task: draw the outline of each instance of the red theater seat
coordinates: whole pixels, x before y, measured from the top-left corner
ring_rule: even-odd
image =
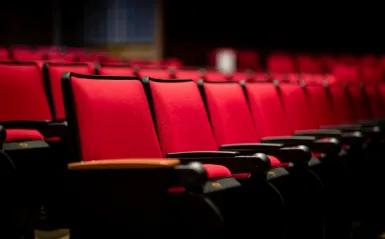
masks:
[[[0,84],[0,94],[3,100],[0,101],[0,107],[2,110],[0,116],[0,123],[7,129],[12,129],[7,125],[12,125],[12,128],[25,127],[25,126],[22,122],[28,121],[43,122],[52,120],[52,116],[49,107],[48,101],[46,97],[42,73],[37,64],[33,63],[0,63],[0,73],[1,77]],[[27,135],[31,136],[30,131],[25,131]],[[16,138],[10,135],[13,134],[10,130],[9,137]],[[20,137],[20,131],[12,131],[17,133]]]
[[[91,66],[87,64],[77,63],[69,63],[65,64],[57,63],[47,63],[44,65],[45,81],[46,87],[49,91],[49,97],[51,104],[54,117],[53,117],[55,121],[63,121],[66,119],[64,106],[62,89],[61,84],[61,78],[64,73],[69,72],[77,73],[82,74],[93,74],[94,70]]]
[[[151,110],[142,81],[138,77],[116,76],[95,76],[67,73],[63,80],[63,88],[69,127],[73,141],[71,141],[76,153],[75,161],[83,161],[92,164],[96,161],[106,162],[111,159],[116,159],[116,164],[129,162],[131,157],[133,164],[139,163],[147,158],[160,159],[167,152],[162,152],[163,147],[159,144],[157,133],[161,128],[155,127]],[[126,172],[135,181],[123,181],[118,178],[110,178],[109,182],[118,183],[123,186],[128,184],[132,187],[113,187],[118,190],[110,190],[108,197],[125,197],[124,202],[115,204],[114,208],[118,207],[122,210],[113,214],[92,214],[88,215],[82,210],[76,211],[81,215],[86,218],[94,230],[94,224],[106,217],[110,220],[119,223],[103,225],[109,227],[116,227],[116,225],[124,225],[128,228],[132,228],[132,223],[141,227],[144,219],[137,221],[137,217],[133,217],[132,213],[142,215],[144,209],[145,215],[155,215],[155,219],[159,218],[159,209],[154,211],[154,205],[165,209],[164,199],[166,195],[160,191],[166,186],[183,186],[188,193],[195,184],[194,174],[185,175],[189,177],[187,185],[183,185],[179,179],[184,177],[183,171],[170,178],[169,176],[178,171],[178,167],[163,173],[155,171],[142,171],[139,165],[135,167],[138,172],[133,169]],[[202,170],[207,172],[206,176],[216,180],[214,186],[220,184],[215,190],[229,190],[225,183],[221,185],[221,178],[232,181],[235,189],[240,185],[232,178],[229,170],[224,166],[209,164],[204,165],[204,170],[197,164],[192,163],[179,168],[186,171],[188,165],[191,165],[191,172]],[[200,195],[195,199],[189,201],[189,205],[194,206],[194,214],[211,210],[211,206],[202,210],[201,204],[193,205],[206,199],[206,191],[198,191],[193,195]],[[103,198],[93,198],[91,205],[97,213],[99,208],[107,208],[111,206],[102,204]],[[145,180],[147,176],[150,181],[155,180],[150,189],[143,191],[143,183],[136,180]],[[213,219],[212,215],[210,218],[202,218],[191,223],[198,225],[208,223]],[[159,203],[152,205],[149,209],[145,197],[147,196]],[[179,134],[184,132],[176,132],[168,131],[168,135],[175,143],[175,133]],[[86,185],[81,196],[87,198],[90,190]],[[142,209],[128,213],[127,205]],[[139,197],[135,204],[129,204],[135,197]],[[184,160],[185,164],[196,160]],[[108,127],[100,127],[101,124],[110,126]],[[202,178],[204,184],[207,178]],[[90,207],[88,200],[86,208]],[[211,182],[207,186],[211,189]],[[83,180],[89,181],[86,176]],[[138,188],[132,185],[141,185]],[[164,107],[172,107],[170,104]],[[100,187],[96,190],[100,193]],[[123,216],[118,218],[116,214]],[[197,227],[198,231],[203,229]],[[184,218],[177,218],[178,221]],[[95,137],[99,138],[96,142]],[[79,206],[82,208],[82,202]]]

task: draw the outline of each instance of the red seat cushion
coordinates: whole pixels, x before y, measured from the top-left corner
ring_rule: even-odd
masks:
[[[205,164],[203,165],[207,173],[209,179],[219,178],[226,177],[231,177],[232,175],[229,169],[223,166],[219,165],[207,164]]]
[[[42,134],[36,130],[22,129],[8,129],[6,130],[7,136],[5,142],[21,141],[28,140],[44,140],[44,138]]]

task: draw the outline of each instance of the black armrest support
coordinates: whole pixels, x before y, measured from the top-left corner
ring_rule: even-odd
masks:
[[[301,145],[302,146],[294,147],[288,147],[282,148],[271,155],[274,156],[278,158],[281,162],[286,163],[293,163],[299,165],[307,165],[307,164],[310,160],[312,156],[310,149],[308,147]]]
[[[342,144],[350,145],[354,146],[355,145],[360,145],[364,144],[365,140],[362,133],[358,131],[353,131],[355,132],[347,132],[342,134],[341,141]]]
[[[257,153],[271,154],[279,149],[284,147],[284,145],[282,144],[259,143],[258,143],[246,143],[242,144],[229,144],[220,146],[220,150],[223,151],[231,151],[240,153],[240,155],[251,155]]]
[[[3,144],[6,139],[6,132],[5,128],[1,125],[0,126],[0,150],[4,149],[3,148]]]
[[[230,150],[238,152],[242,155],[251,155],[257,153],[261,153],[277,157],[281,162],[296,163],[304,163],[311,159],[311,155],[310,150],[306,147],[285,148],[283,144],[256,143],[254,144],[239,144],[225,145],[221,146],[220,150]]]
[[[296,136],[313,136],[317,138],[317,139],[324,138],[335,138],[339,139],[340,138],[342,133],[340,130],[336,129],[316,129],[314,130],[307,130],[295,131],[294,134]]]
[[[317,137],[313,136],[282,136],[278,137],[268,137],[262,138],[261,142],[279,143],[283,144],[286,146],[294,146],[303,145],[309,147],[312,152],[316,153],[335,154],[339,152],[341,148],[340,142],[335,138],[330,138],[332,139],[326,141],[322,140],[317,140]]]
[[[192,162],[199,162],[203,164],[214,164],[221,165],[226,167],[233,173],[255,173],[264,172],[270,168],[270,161],[266,155],[261,153],[250,156],[240,156],[238,152],[220,151],[194,151],[190,152],[183,152],[171,153],[167,154],[166,158],[176,158],[180,159],[181,163],[184,164]]]
[[[288,146],[294,146],[303,145],[307,146],[312,145],[312,144],[317,138],[313,136],[279,136],[277,137],[265,137],[261,139],[261,142],[265,143],[282,144],[287,147]]]
[[[343,132],[348,132],[359,131],[361,129],[361,125],[355,124],[347,124],[343,125],[331,125],[321,126],[321,129],[337,129],[342,131]]]
[[[175,167],[175,175],[174,173],[175,178],[175,182],[176,186],[182,186],[191,189],[201,189],[205,183],[208,179],[207,174],[202,164],[198,162],[190,162],[192,163],[179,165]]]
[[[66,122],[62,122],[40,121],[3,121],[5,122],[0,122],[1,125],[7,129],[33,129],[38,131],[44,135],[46,137],[62,136],[66,134],[67,132],[67,126]]]

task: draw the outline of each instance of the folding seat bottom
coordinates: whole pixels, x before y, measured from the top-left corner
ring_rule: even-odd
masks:
[[[6,138],[5,142],[8,143],[8,142],[21,141],[43,140],[44,140],[44,138],[42,134],[36,130],[24,129],[9,129],[7,130],[6,131]]]
[[[219,165],[207,164],[205,164],[203,165],[207,173],[209,179],[219,178],[230,177],[232,176],[230,170],[227,168],[223,166]]]

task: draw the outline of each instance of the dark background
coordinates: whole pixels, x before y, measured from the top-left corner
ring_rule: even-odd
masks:
[[[342,53],[385,53],[385,37],[382,32],[383,24],[380,13],[375,13],[376,7],[371,7],[369,11],[364,11],[363,6],[351,6],[339,9],[324,4],[316,3],[310,8],[300,7],[285,8],[287,6],[266,6],[254,1],[197,1],[163,0],[164,36],[164,52],[165,56],[181,57],[188,64],[201,65],[207,63],[207,52],[217,47],[232,47],[240,49],[255,49],[262,53],[274,50],[321,52]],[[82,1],[68,0],[66,1],[16,1],[4,3],[0,10],[0,44],[6,46],[12,44],[31,44],[50,45],[54,44],[52,36],[56,33],[61,35],[61,44],[72,46],[86,46],[82,37],[84,21],[83,13],[85,8],[95,4],[91,1]],[[55,21],[54,14],[60,14],[62,27],[58,30],[53,27]],[[59,10],[54,13],[52,9]]]

